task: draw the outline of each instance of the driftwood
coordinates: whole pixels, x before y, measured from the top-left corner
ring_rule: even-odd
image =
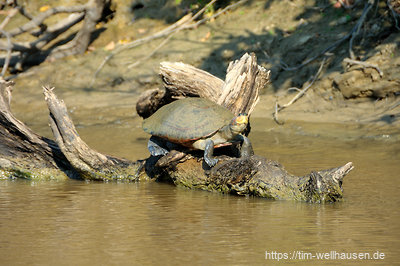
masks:
[[[109,181],[114,180],[137,181],[145,180],[152,181],[156,180],[170,182],[186,187],[242,195],[251,195],[275,199],[286,199],[313,202],[333,202],[342,198],[342,178],[353,169],[352,163],[333,169],[313,172],[308,175],[301,177],[291,175],[278,163],[255,155],[248,158],[235,158],[225,155],[218,155],[219,163],[211,169],[204,164],[202,157],[195,152],[186,154],[178,151],[172,151],[166,156],[175,160],[154,157],[134,162],[109,156],[96,152],[81,140],[62,100],[57,99],[52,88],[44,87],[44,94],[50,113],[50,125],[56,141],[40,137],[13,116],[9,107],[11,96],[12,83],[0,81],[0,104],[0,178],[57,179],[74,178],[88,180],[98,180]],[[220,86],[211,88],[218,92],[217,102],[227,90],[246,95],[248,102],[231,98],[223,104],[236,107],[230,110],[251,112],[258,99],[258,89],[268,81],[269,72],[257,65],[255,55],[246,55],[231,65],[228,70],[228,82],[220,82],[216,77],[210,77]],[[179,70],[169,72],[170,80],[176,80],[176,86],[170,83],[171,87],[179,88],[185,82],[172,78]],[[201,75],[210,75],[191,67],[191,72]],[[200,95],[202,88],[191,86],[191,90]],[[166,89],[164,95],[177,95],[173,90]],[[244,89],[252,92],[239,92]],[[236,78],[231,71],[236,71]],[[189,75],[188,79],[196,77]],[[149,97],[149,103],[153,98]]]
[[[233,114],[245,113],[250,114],[259,100],[258,91],[262,88],[269,82],[270,72],[258,65],[254,54],[251,55],[245,54],[241,59],[230,63],[227,71],[226,82],[204,71],[183,63],[171,62],[162,62],[160,68],[160,75],[164,84],[165,90],[155,89],[144,93],[140,98],[136,107],[138,114],[145,118],[150,115],[161,106],[176,99],[184,97],[201,97],[209,99],[231,110]]]

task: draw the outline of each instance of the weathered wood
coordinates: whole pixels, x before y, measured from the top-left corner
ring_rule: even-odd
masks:
[[[0,178],[14,178],[18,177],[22,178],[39,179],[64,179],[75,176],[73,172],[65,172],[70,168],[68,162],[55,142],[49,139],[40,136],[35,133],[23,123],[16,118],[11,112],[10,105],[13,82],[7,82],[0,79],[0,170]]]
[[[187,187],[193,189],[199,189],[241,195],[249,195],[279,200],[292,200],[312,202],[317,203],[338,201],[342,198],[343,192],[342,185],[343,177],[353,169],[352,163],[348,163],[343,166],[326,170],[319,171],[315,171],[305,176],[300,177],[289,174],[282,165],[277,162],[255,155],[248,158],[237,158],[217,157],[220,161],[216,166],[211,169],[207,169],[202,161],[195,157],[189,156],[161,170],[152,175],[158,179],[171,180],[177,185]]]
[[[160,75],[164,86],[168,92],[173,97],[200,97],[209,99],[215,102],[218,100],[221,90],[224,85],[224,81],[214,76],[207,72],[190,65],[179,62],[162,62],[160,65]]]
[[[257,64],[257,59],[254,53],[250,55],[246,53],[238,60],[229,64],[224,85],[218,99],[217,103],[231,110],[234,115],[238,115],[240,113],[244,113],[251,114],[259,100],[259,90],[269,83],[270,72]]]
[[[72,41],[51,51],[48,60],[51,60],[71,55],[84,53],[89,45],[92,37],[92,33],[96,30],[96,25],[101,18],[104,9],[107,3],[107,0],[90,0],[85,6],[85,14],[84,21],[82,26]]]
[[[122,179],[132,181],[136,181],[140,179],[140,170],[144,165],[144,161],[133,162],[126,160],[104,155],[92,149],[82,140],[77,132],[73,123],[69,116],[64,102],[59,100],[53,92],[53,88],[44,87],[44,93],[50,114],[50,126],[55,137],[56,142],[72,167],[79,174],[82,179],[95,180],[118,180]]]
[[[215,102],[217,102],[225,82],[207,72],[187,64],[180,62],[162,62],[160,65],[160,76],[163,82],[164,89],[157,88],[145,91],[139,98],[137,102],[136,109],[139,116],[146,118],[151,115],[162,106],[180,98],[189,97],[200,97],[209,99]]]
[[[136,110],[138,115],[144,118],[146,118],[150,116],[156,111],[160,108],[159,107],[169,103],[173,101],[170,95],[166,95],[166,90],[164,89],[155,88],[155,89],[148,90],[141,94],[136,104]]]
[[[160,100],[160,95],[146,92],[141,96],[141,102],[145,99],[151,106],[151,110],[156,110],[166,103],[170,102],[171,98],[194,97],[199,97],[206,98],[228,108],[236,115],[240,113],[245,113],[250,114],[259,100],[259,90],[265,87],[269,80],[270,76],[270,72],[257,64],[257,60],[254,54],[250,55],[246,53],[239,60],[230,63],[227,73],[225,81],[222,80],[204,71],[187,64],[182,63],[162,62],[160,68],[160,74],[166,91],[165,96],[166,100]],[[142,113],[148,114],[148,112],[141,112],[147,108],[142,104],[138,114],[142,116]]]

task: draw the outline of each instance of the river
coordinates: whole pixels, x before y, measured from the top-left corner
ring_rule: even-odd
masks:
[[[400,144],[389,139],[355,138],[343,134],[341,138],[300,133],[304,130],[308,133],[313,125],[298,126],[288,125],[286,130],[266,129],[262,119],[254,119],[250,136],[257,154],[279,161],[292,173],[302,175],[310,171],[338,166],[352,160],[356,168],[344,180],[344,201],[331,204],[311,204],[300,202],[267,200],[262,198],[242,197],[179,188],[169,184],[148,182],[142,183],[88,182],[73,180],[65,182],[37,182],[25,180],[4,180],[0,182],[0,256],[2,265],[228,265],[256,265],[275,264],[278,259],[290,262],[294,253],[297,257],[296,261],[320,263],[314,256],[323,252],[329,257],[357,253],[380,257],[372,262],[393,266],[398,260],[400,241],[400,227],[399,200]],[[126,128],[133,121],[77,128],[83,139],[103,152],[115,153],[119,150],[121,154],[132,159],[143,158],[148,153],[145,149],[146,135],[139,130],[130,131],[130,140],[122,132],[129,132]],[[350,259],[355,264],[365,264],[363,259]],[[327,261],[333,264],[349,262],[335,259]]]

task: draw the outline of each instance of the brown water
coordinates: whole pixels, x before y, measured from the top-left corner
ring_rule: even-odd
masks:
[[[315,125],[271,127],[267,130],[263,120],[255,119],[251,136],[256,153],[281,162],[290,172],[301,175],[313,169],[323,169],[341,165],[349,161],[354,162],[355,168],[344,180],[344,202],[322,205],[241,197],[184,189],[161,183],[109,183],[74,181],[62,182],[37,182],[18,180],[0,181],[0,265],[11,265],[207,265],[253,265],[276,264],[275,260],[265,258],[267,252],[296,253],[301,254],[333,251],[350,253],[368,252],[372,255],[378,251],[385,254],[385,260],[367,261],[384,265],[395,265],[398,260],[400,245],[400,201],[398,194],[400,187],[400,144],[389,137],[375,137],[353,138],[350,129],[336,131],[342,135],[319,137],[310,133]],[[134,159],[146,157],[146,136],[139,130],[127,131],[136,120],[97,125],[82,126],[78,129],[83,139],[98,150]],[[343,264],[351,261],[331,260],[327,264]],[[350,260],[355,264],[367,263],[362,260]],[[297,261],[320,263],[317,259]]]

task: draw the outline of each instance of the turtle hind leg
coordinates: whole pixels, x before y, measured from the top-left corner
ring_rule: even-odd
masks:
[[[159,138],[153,136],[149,139],[148,144],[148,149],[151,155],[154,156],[159,156],[168,154],[169,151],[163,147],[165,144],[165,142]]]
[[[214,142],[210,139],[207,140],[205,140],[204,157],[205,162],[211,167],[215,166],[218,161],[219,160],[213,157],[214,147]]]

